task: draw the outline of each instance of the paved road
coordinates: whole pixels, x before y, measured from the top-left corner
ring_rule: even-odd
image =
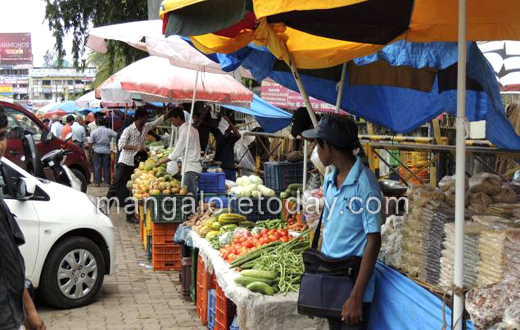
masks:
[[[105,277],[104,285],[95,302],[88,306],[72,310],[56,310],[43,305],[38,306],[41,315],[49,330],[72,329],[76,330],[89,329],[101,330],[108,329],[144,329],[148,330],[161,329],[207,329],[200,324],[194,304],[183,302],[178,273],[174,272],[156,272],[145,266],[150,264],[146,261],[144,249],[139,238],[137,225],[127,224],[122,215],[111,216],[115,227],[115,235],[119,270],[117,275]],[[106,193],[106,188],[89,188],[89,193],[93,195],[102,196]]]

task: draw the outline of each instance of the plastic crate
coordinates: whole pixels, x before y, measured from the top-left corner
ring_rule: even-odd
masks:
[[[191,276],[190,287],[190,297],[192,301],[196,304],[197,300],[197,279],[198,257],[198,251],[197,247],[192,249],[191,258],[191,271],[190,278]]]
[[[238,326],[238,318],[235,316],[231,325],[229,329],[230,330],[240,330],[240,328]]]
[[[262,220],[278,219],[282,210],[282,201],[276,197],[271,198],[265,197],[259,198],[237,197],[234,195],[229,195],[229,203],[231,210],[235,213],[241,214],[247,217],[247,220],[254,222]]]
[[[181,256],[180,247],[175,245],[170,246],[166,246],[154,245],[152,249],[152,263],[154,270],[181,270]]]
[[[177,195],[158,195],[153,197],[155,198],[155,203],[153,200],[149,200],[147,205],[150,209],[151,219],[152,223],[180,223],[185,222],[188,214],[186,209],[183,212],[183,206],[188,204],[193,206],[194,210],[196,206],[193,196]]]
[[[216,313],[215,330],[228,330],[233,322],[233,319],[236,313],[236,305],[232,301],[227,298],[221,288],[217,284],[216,291]]]
[[[216,173],[201,173],[199,178],[198,189],[205,192],[210,193],[225,193],[226,188],[225,185],[225,173],[221,172]]]
[[[303,161],[295,163],[293,163],[286,161],[278,161],[274,162],[264,162],[264,177],[265,185],[279,193],[287,188],[290,184],[297,183],[301,184],[303,181],[303,171],[304,165]],[[312,163],[308,161],[308,169],[312,169]]]
[[[208,300],[207,319],[208,329],[212,330],[215,328],[216,324],[216,318],[215,320],[216,314],[216,308],[215,310],[216,302],[216,293],[214,289],[208,291]]]
[[[179,280],[181,284],[182,290],[183,299],[186,301],[191,301],[190,293],[191,281],[191,268],[192,264],[191,261],[191,257],[183,257],[181,260],[181,269],[179,273]]]
[[[168,244],[174,244],[173,240],[174,236],[179,224],[174,223],[160,224],[156,223],[152,223],[151,229],[151,233],[153,240],[153,244],[161,245]]]
[[[205,267],[204,261],[199,254],[197,264],[197,311],[200,319],[203,325],[207,325],[207,310],[208,304],[207,302],[209,286],[209,275]]]
[[[283,199],[282,219],[286,219],[293,218],[298,222],[302,222],[302,220],[303,210],[298,210],[296,205],[297,204],[287,199],[285,199],[284,201]]]
[[[184,258],[190,258],[191,261],[192,249],[192,248],[188,246],[183,242],[182,242],[179,244],[181,248],[181,256]]]

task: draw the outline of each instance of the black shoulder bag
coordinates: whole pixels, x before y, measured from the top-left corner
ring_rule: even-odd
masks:
[[[349,297],[352,290],[358,274],[361,262],[361,258],[356,256],[352,257],[346,257],[337,259],[328,257],[321,252],[317,248],[320,236],[321,226],[323,216],[322,212],[312,243],[312,247],[303,254],[304,269],[304,274],[302,275],[298,301],[298,313],[312,317],[340,319],[344,303]]]

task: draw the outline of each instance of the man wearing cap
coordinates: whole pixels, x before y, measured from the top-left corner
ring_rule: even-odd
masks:
[[[52,119],[52,124],[50,129],[54,136],[61,138],[62,131],[63,127],[60,121],[60,119],[58,115],[53,115],[51,119]]]
[[[323,190],[326,205],[323,210],[323,219],[324,227],[322,241],[322,252],[329,257],[335,259],[351,256],[357,256],[362,258],[359,272],[349,297],[345,300],[341,319],[329,319],[329,328],[333,330],[356,329],[361,330],[366,329],[369,312],[374,293],[374,284],[375,280],[373,271],[381,245],[380,227],[381,223],[381,204],[382,196],[378,182],[373,172],[363,165],[358,154],[361,147],[358,137],[357,127],[354,122],[341,122],[331,116],[326,116],[319,123],[317,128],[309,130],[303,132],[302,136],[306,139],[316,140],[318,147],[318,154],[321,162],[326,166],[333,165],[334,169],[325,179]]]
[[[135,164],[135,158],[138,153],[146,153],[145,143],[148,132],[172,117],[170,112],[164,115],[152,122],[147,122],[149,116],[146,108],[141,107],[137,109],[134,118],[134,122],[124,130],[118,142],[118,148],[120,152],[113,181],[107,193],[107,198],[117,197],[120,206],[126,206],[128,203],[129,192],[126,186],[137,164]],[[128,213],[125,218],[129,222],[134,222],[134,214]]]

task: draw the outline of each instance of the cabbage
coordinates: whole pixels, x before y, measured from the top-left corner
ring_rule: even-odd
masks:
[[[236,179],[236,184],[240,186],[241,186],[243,181],[244,177],[240,177]]]
[[[252,191],[256,191],[259,190],[258,185],[259,184],[251,184],[246,187]]]
[[[257,191],[252,191],[251,196],[254,197],[258,198],[262,196],[262,193],[260,191],[256,190]]]
[[[255,184],[259,185],[263,184],[263,182],[261,178],[255,175],[251,175],[248,177],[251,183],[251,184]]]
[[[243,177],[243,178],[240,185],[244,187],[246,187],[251,184],[251,181],[249,177]]]
[[[241,197],[251,197],[251,195],[252,191],[248,188],[247,187],[243,188],[241,193]]]
[[[268,197],[274,197],[275,195],[275,191],[271,189],[264,186],[260,186],[259,189],[263,196]]]
[[[237,196],[241,196],[242,192],[244,188],[240,186],[234,187],[235,191],[234,192]]]

